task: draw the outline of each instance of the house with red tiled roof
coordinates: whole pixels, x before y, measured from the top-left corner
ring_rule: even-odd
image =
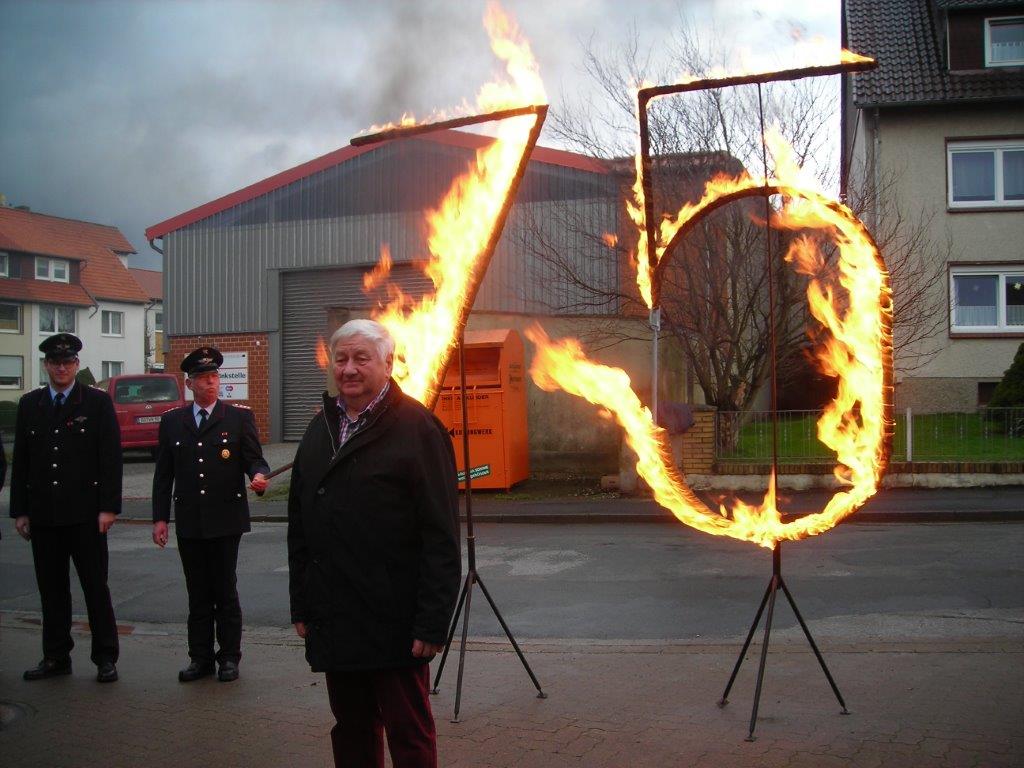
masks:
[[[135,249],[115,227],[32,212],[26,208],[0,207],[0,400],[14,400],[47,380],[38,344],[49,335],[64,331],[80,336],[84,346],[80,356],[82,370],[88,367],[97,380],[121,373],[143,372],[144,364],[145,307],[152,301],[127,268],[127,258]]]
[[[163,273],[158,270],[150,270],[138,268],[129,268],[129,271],[150,299],[145,310],[145,364],[147,372],[159,372],[164,370],[163,328]]]

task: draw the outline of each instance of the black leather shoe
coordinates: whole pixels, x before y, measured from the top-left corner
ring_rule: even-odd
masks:
[[[97,670],[97,674],[96,681],[102,683],[106,683],[113,682],[118,680],[118,675],[115,664],[112,662],[107,661],[98,665]]]
[[[218,678],[220,682],[231,682],[237,680],[239,676],[239,670],[237,662],[231,661],[224,661],[219,664]]]
[[[32,681],[60,675],[71,675],[72,669],[70,658],[60,661],[44,658],[36,667],[25,671],[22,678],[26,681]]]
[[[200,664],[196,662],[191,662],[187,668],[180,671],[178,675],[179,682],[185,683],[194,681],[204,677],[210,676],[214,674],[214,666],[211,664]]]

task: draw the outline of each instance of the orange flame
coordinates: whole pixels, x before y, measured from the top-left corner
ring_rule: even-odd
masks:
[[[615,248],[618,243],[618,237],[615,233],[606,232],[602,234],[602,240],[607,247],[611,248]]]
[[[331,360],[329,351],[327,345],[323,336],[319,336],[316,351],[316,358],[317,364],[322,370],[326,371],[330,365]]]
[[[414,304],[395,290],[390,303],[373,316],[390,330],[396,341],[394,376],[406,393],[422,402],[428,402],[440,386],[441,366],[458,339],[454,338],[461,310],[468,304],[475,289],[477,266],[486,249],[495,222],[510,191],[537,116],[527,115],[498,121],[496,140],[478,151],[467,172],[455,180],[436,210],[427,212],[429,260],[424,270],[435,286],[435,293]],[[515,24],[496,3],[489,4],[483,21],[490,38],[492,50],[505,64],[507,78],[485,84],[477,95],[475,109],[482,113],[544,103],[546,98],[538,67],[529,45]]]
[[[624,429],[626,440],[638,456],[637,470],[650,487],[656,500],[684,523],[705,532],[733,537],[771,548],[777,541],[799,539],[828,530],[854,511],[876,492],[887,462],[890,433],[892,305],[887,273],[869,232],[848,208],[811,188],[784,141],[775,133],[765,137],[775,159],[776,179],[758,180],[745,174],[733,179],[719,176],[708,183],[699,202],[687,205],[659,225],[657,251],[659,261],[673,236],[684,225],[724,195],[745,191],[759,195],[765,185],[779,188],[786,202],[772,223],[793,229],[822,229],[832,234],[839,248],[837,285],[813,278],[807,291],[812,314],[831,334],[821,354],[821,364],[828,374],[838,377],[838,394],[818,421],[818,439],[837,454],[836,478],[847,489],[836,493],[822,511],[783,524],[776,503],[774,475],[762,503],[754,507],[738,501],[729,509],[711,510],[693,494],[671,461],[664,431],[655,425],[649,410],[641,405],[624,371],[590,362],[575,339],[551,342],[538,327],[526,333],[537,348],[530,374],[539,387],[548,390],[559,388],[584,398],[610,412]],[[822,259],[809,237],[797,238],[785,258],[802,271],[816,275]],[[630,213],[641,232],[638,253],[642,265],[646,249],[642,197],[630,204]],[[645,275],[638,274],[638,284],[650,307],[652,264]],[[846,293],[846,302],[836,302],[837,288]]]
[[[364,292],[369,292],[386,281],[390,273],[392,265],[392,260],[389,247],[386,244],[381,247],[381,255],[379,261],[370,272],[366,273],[363,278],[363,286]]]

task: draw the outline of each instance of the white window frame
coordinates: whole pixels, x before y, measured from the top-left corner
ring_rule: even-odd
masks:
[[[154,312],[154,331],[159,332],[163,332],[163,310]]]
[[[9,277],[9,254],[5,251],[0,251],[0,277]]]
[[[0,333],[15,334],[22,334],[24,327],[24,316],[23,305],[19,303],[6,301],[0,301],[0,305],[9,306],[13,306],[17,309],[18,315],[18,325],[17,330],[9,330],[0,328]]]
[[[70,283],[70,263],[67,259],[62,259],[43,257],[35,257],[35,279],[53,282],[57,282]],[[56,272],[58,267],[63,267],[64,277],[57,277]],[[45,265],[45,275],[40,275],[40,267]]]
[[[1024,65],[1024,58],[1014,59],[1015,60],[995,62],[991,58],[991,27],[993,22],[1000,22],[1015,21],[1024,25],[1024,16],[1016,16],[992,17],[986,18],[984,27],[985,49],[985,63],[986,67],[1020,66]]]
[[[1015,208],[1024,207],[1024,200],[1005,200],[1004,195],[1004,184],[1002,154],[1006,151],[1024,151],[1024,138],[1000,140],[949,140],[946,145],[947,163],[947,204],[950,209],[992,208],[1000,207]],[[983,201],[954,201],[953,176],[953,158],[955,154],[965,152],[978,152],[989,151],[993,152],[994,168],[994,199]]]
[[[77,310],[74,306],[46,304],[40,306],[38,329],[40,333],[53,334],[62,332],[73,333],[77,333]],[[42,307],[52,307],[54,310],[54,325],[52,329],[46,329],[42,327]],[[71,328],[62,327],[59,322],[59,309],[71,310],[73,322]]]
[[[1006,287],[1008,276],[1024,276],[1024,262],[1015,264],[1002,264],[961,266],[951,265],[949,271],[949,323],[950,333],[957,336],[970,335],[1010,334],[1024,336],[1024,325],[1007,325]],[[964,276],[997,276],[996,303],[996,324],[987,326],[960,326],[956,324],[956,299],[955,278]]]
[[[109,310],[102,310],[101,315],[101,335],[109,337],[124,337],[124,326],[125,314],[123,311]],[[112,321],[114,316],[118,316],[118,331],[111,331]]]
[[[24,357],[17,355],[2,355],[1,357],[17,358],[21,360],[22,371],[17,383],[13,384],[0,383],[0,389],[20,390],[24,388],[23,386],[25,378],[24,373]]]
[[[101,366],[102,373],[101,380],[105,381],[115,376],[123,375],[124,369],[124,361],[102,361]],[[117,367],[116,371],[112,369],[114,365]]]
[[[46,361],[45,357],[39,358],[39,364],[40,378],[39,382],[40,386],[48,385],[50,383],[49,374],[46,365]]]

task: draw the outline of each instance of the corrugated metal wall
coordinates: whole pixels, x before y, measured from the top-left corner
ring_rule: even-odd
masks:
[[[363,268],[288,271],[281,275],[282,304],[281,308],[282,368],[286,373],[282,378],[282,433],[285,440],[300,440],[309,421],[319,407],[321,394],[327,381],[327,373],[319,367],[316,359],[317,339],[327,341],[338,325],[349,318],[349,311],[355,311],[354,317],[364,313],[376,303],[376,296],[368,297],[362,289]],[[390,274],[391,281],[409,295],[417,299],[432,288],[430,281],[410,265],[396,265]]]
[[[422,211],[438,203],[452,181],[473,157],[473,151],[426,141],[393,142],[165,236],[165,324],[168,335],[280,330],[276,298],[268,295],[277,282],[268,278],[269,271],[375,264],[383,244],[389,245],[395,264],[427,258]],[[616,284],[616,260],[599,235],[617,230],[617,193],[613,177],[547,164],[530,164],[500,243],[477,298],[475,309],[511,312],[602,314],[617,311],[617,306],[594,307],[584,303],[579,289],[559,275],[550,258],[554,253],[590,278],[613,289]]]

